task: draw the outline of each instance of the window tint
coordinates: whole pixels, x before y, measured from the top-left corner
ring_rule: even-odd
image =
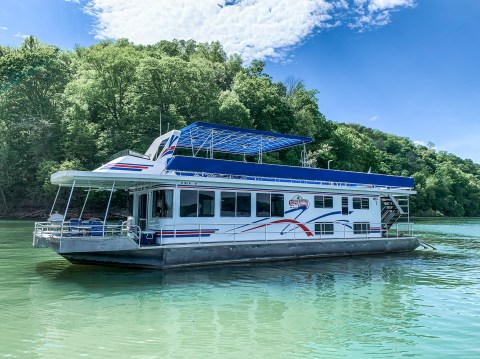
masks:
[[[198,191],[190,190],[181,190],[180,195],[180,216],[183,217],[196,217],[197,215],[197,201]]]
[[[199,191],[199,212],[198,216],[201,217],[213,217],[214,215],[215,192],[213,191]]]
[[[369,198],[362,198],[362,202],[361,200],[362,205],[362,209],[369,209]]]
[[[258,193],[256,196],[256,213],[257,217],[284,217],[284,195],[280,194]]]
[[[283,194],[271,194],[271,217],[284,217],[284,198]]]
[[[333,222],[316,222],[315,225],[315,234],[318,235],[330,235],[334,234],[334,226]]]
[[[159,190],[153,192],[153,217],[159,217],[163,218],[168,217],[173,217],[173,190]]]
[[[369,198],[367,197],[354,197],[353,200],[353,209],[369,209]]]
[[[236,203],[235,205],[236,200],[236,196],[235,192],[221,192],[221,210],[220,215],[223,217],[235,217],[235,211]]]
[[[342,215],[347,215],[349,214],[348,201],[348,197],[342,197]]]
[[[353,224],[353,233],[356,234],[366,234],[370,233],[370,223],[366,222],[357,222]]]
[[[333,208],[333,197],[331,196],[314,196],[315,209],[316,208]]]
[[[249,193],[237,193],[237,206],[236,213],[237,217],[250,217],[251,215],[251,194]]]
[[[256,216],[259,217],[270,217],[270,194],[266,193],[257,193],[256,196]]]

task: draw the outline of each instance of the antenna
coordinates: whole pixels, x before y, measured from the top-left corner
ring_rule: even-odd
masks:
[[[159,130],[160,130],[159,134],[161,137],[162,133],[162,118],[161,107],[160,105],[159,112]]]

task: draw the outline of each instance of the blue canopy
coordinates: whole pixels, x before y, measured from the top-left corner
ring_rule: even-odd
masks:
[[[206,150],[216,152],[253,155],[274,151],[313,142],[313,138],[293,135],[281,134],[270,132],[248,129],[239,128],[231,126],[200,122],[196,122],[182,129],[180,139],[176,147],[192,149],[193,151]]]

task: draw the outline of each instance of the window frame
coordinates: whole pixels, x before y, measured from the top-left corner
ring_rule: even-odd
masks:
[[[323,236],[326,235],[334,235],[335,233],[335,231],[334,222],[315,222],[315,235]],[[331,229],[327,229],[327,226],[331,227]]]
[[[355,209],[362,209],[360,210],[367,209],[367,211],[370,207],[370,198],[368,197],[353,197],[352,202],[352,208]]]
[[[221,191],[220,196],[220,217],[230,218],[234,218],[238,217],[243,218],[248,218],[252,216],[252,206],[251,199],[252,197],[250,192],[239,192],[225,191]],[[224,197],[227,198],[233,199],[233,204],[234,208],[231,214],[226,214],[223,208],[223,203]],[[244,211],[240,212],[239,209],[239,202],[240,204],[239,198],[245,197],[244,205],[248,203],[248,211]]]
[[[184,218],[210,218],[215,217],[215,203],[216,191],[207,190],[194,190],[180,189],[179,204],[180,209],[179,213],[179,217]],[[195,208],[196,208],[195,215],[193,211],[188,215],[184,215],[184,211],[185,205],[183,205],[182,198],[185,195],[187,195],[187,192],[196,192]],[[200,210],[203,200],[201,203],[201,191],[204,196],[212,195],[212,199],[208,200],[211,202],[211,212],[206,214],[207,213],[201,213]]]
[[[354,222],[353,225],[353,234],[357,234],[363,235],[372,233],[371,232],[371,227],[370,222]]]
[[[333,196],[319,195],[315,195],[314,198],[314,207],[317,208],[333,208]],[[328,201],[330,205],[327,206],[326,200],[328,200]]]
[[[152,191],[152,218],[173,218],[174,214],[174,190],[172,189],[156,189]],[[157,215],[158,212],[159,214],[158,207],[159,193],[163,191],[165,193],[163,201],[166,206],[167,207],[162,210],[168,214],[166,215]],[[171,192],[171,199],[170,203],[167,203],[168,201],[167,192]],[[170,204],[170,208],[168,205]]]
[[[285,214],[285,198],[284,194],[271,192],[273,193],[256,193],[255,202],[256,206],[255,211],[256,217],[261,218],[271,218],[275,217],[280,218],[284,218]],[[263,201],[264,205],[268,203],[268,215],[259,215],[259,199],[258,201],[259,196],[265,197],[268,196],[268,201]],[[277,202],[282,204],[274,204],[275,198],[282,199]],[[267,214],[267,211],[262,212]]]

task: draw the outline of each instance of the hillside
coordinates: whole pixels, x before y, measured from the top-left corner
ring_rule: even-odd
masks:
[[[136,46],[124,40],[102,42],[87,48],[78,47],[73,51],[64,51],[29,37],[20,48],[0,48],[0,215],[13,215],[26,212],[31,213],[50,207],[55,189],[49,184],[50,173],[63,169],[92,169],[105,162],[110,155],[127,147],[143,152],[158,134],[160,113],[165,133],[166,127],[179,129],[196,121],[204,121],[314,137],[315,143],[309,146],[311,165],[326,168],[328,160],[332,160],[333,168],[409,176],[414,176],[418,195],[413,199],[412,212],[418,215],[480,216],[480,165],[459,158],[454,155],[418,145],[407,139],[357,125],[334,123],[324,118],[317,105],[317,91],[306,89],[302,82],[290,79],[285,83],[275,82],[264,71],[264,63],[256,61],[245,68],[239,56],[227,57],[219,43],[199,44],[192,41],[163,41],[151,46]],[[267,157],[269,162],[299,165],[299,151],[293,149]]]

